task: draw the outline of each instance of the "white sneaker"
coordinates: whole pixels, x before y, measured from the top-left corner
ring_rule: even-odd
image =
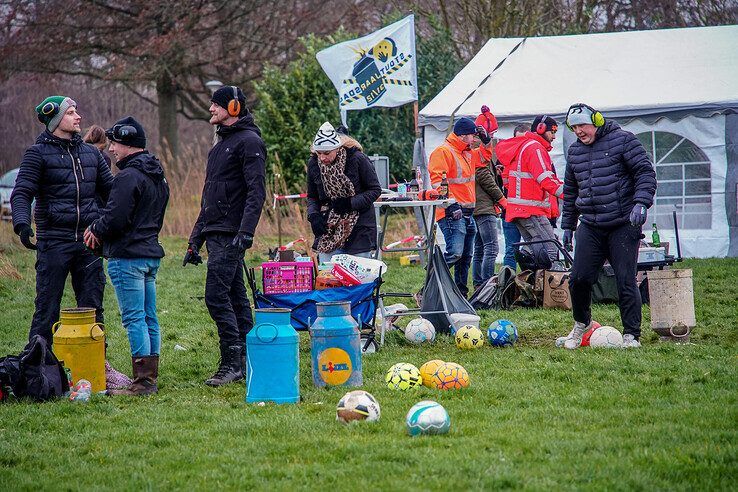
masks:
[[[625,334],[623,337],[623,348],[640,348],[641,346],[639,340],[635,339],[634,335],[630,334]]]
[[[569,334],[565,337],[561,337],[557,338],[555,345],[558,347],[563,347],[569,349],[573,349],[578,348],[581,344],[583,334],[591,327],[591,321],[589,325],[585,325],[579,322],[575,322],[573,328]]]

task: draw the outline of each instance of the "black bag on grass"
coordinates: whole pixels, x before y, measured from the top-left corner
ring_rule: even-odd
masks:
[[[46,401],[62,395],[69,390],[69,385],[64,368],[49,347],[45,339],[39,335],[35,335],[18,356],[8,356],[0,359],[0,385],[10,387],[16,397],[28,397],[37,401]]]

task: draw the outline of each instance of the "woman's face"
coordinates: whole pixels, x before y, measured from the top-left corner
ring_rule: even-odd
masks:
[[[336,158],[338,152],[338,148],[330,151],[316,151],[317,156],[321,163],[326,164],[333,162]]]

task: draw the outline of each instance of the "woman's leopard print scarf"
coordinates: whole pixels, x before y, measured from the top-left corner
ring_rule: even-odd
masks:
[[[324,164],[318,159],[319,167],[325,192],[331,200],[342,197],[352,197],[356,194],[353,184],[344,173],[346,164],[347,153],[345,148],[341,146],[333,163]],[[357,222],[360,213],[353,211],[341,215],[331,208],[328,216],[326,233],[321,236],[317,245],[317,250],[322,253],[327,253],[343,247]]]

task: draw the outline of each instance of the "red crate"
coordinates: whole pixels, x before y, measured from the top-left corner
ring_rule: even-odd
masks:
[[[266,262],[262,264],[263,275],[262,279],[263,285],[263,290],[265,294],[277,294],[313,291],[313,262]]]

